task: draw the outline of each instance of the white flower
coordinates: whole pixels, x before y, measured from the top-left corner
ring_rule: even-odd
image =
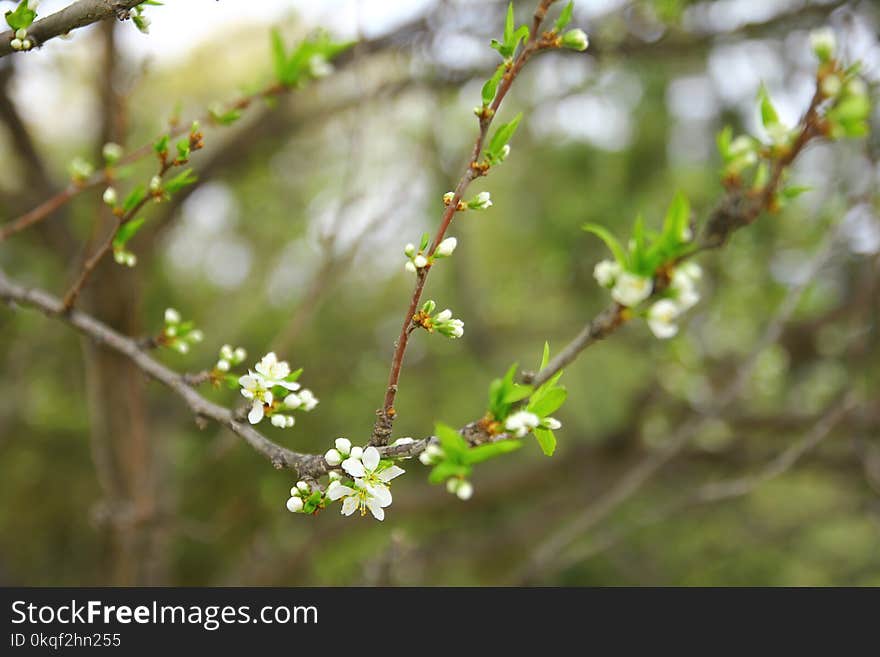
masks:
[[[289,365],[286,361],[279,361],[274,352],[268,352],[255,367],[256,371],[265,380],[267,387],[280,386],[292,391],[296,391],[301,387],[297,382],[289,382],[284,380],[291,372]]]
[[[673,337],[678,331],[678,327],[675,321],[681,311],[678,306],[674,301],[667,299],[661,299],[653,304],[649,310],[647,319],[649,327],[656,337],[660,339],[665,339]]]
[[[360,479],[355,479],[354,488],[342,484],[338,481],[332,481],[327,490],[327,497],[332,500],[343,499],[341,513],[348,516],[353,514],[360,507],[361,515],[365,515],[367,508],[377,520],[384,521],[384,508],[390,506],[392,499],[390,490],[385,485],[370,485]]]
[[[526,411],[519,411],[509,415],[505,422],[505,428],[509,431],[513,432],[516,437],[520,438],[524,436],[540,425],[540,418],[533,413]]]
[[[449,237],[440,242],[436,250],[436,254],[441,257],[446,257],[451,255],[454,251],[457,245],[457,239],[454,237]]]
[[[593,274],[600,286],[607,287],[613,286],[622,269],[619,262],[605,259],[595,265]]]
[[[352,456],[342,462],[342,468],[351,476],[356,479],[362,479],[369,484],[385,484],[405,472],[402,468],[396,465],[377,471],[381,459],[378,450],[372,446],[368,446],[362,453],[361,457],[356,459],[354,448],[352,450]]]
[[[824,27],[810,32],[810,44],[813,51],[821,62],[825,62],[832,58],[836,49],[836,38],[832,29],[828,27]]]
[[[168,308],[165,310],[164,317],[165,323],[170,324],[178,324],[181,320],[181,316],[178,311],[173,308]]]
[[[266,381],[259,375],[249,372],[250,373],[239,378],[239,384],[242,386],[241,393],[246,399],[253,400],[252,408],[248,415],[248,419],[251,424],[256,424],[260,422],[264,415],[264,405],[271,405],[273,400],[273,396]]]
[[[555,418],[551,417],[545,417],[541,423],[542,427],[551,430],[556,430],[560,429],[562,425],[560,421]]]
[[[480,193],[468,203],[468,208],[482,210],[487,209],[493,205],[489,192],[485,191]]]
[[[310,411],[316,407],[319,401],[309,389],[303,389],[298,394],[300,401],[301,401],[303,410]]]
[[[463,334],[463,320],[452,318],[452,311],[449,309],[445,309],[432,318],[433,328],[440,333],[450,338],[460,338]]]
[[[588,37],[584,31],[580,29],[573,29],[566,32],[562,37],[561,42],[564,47],[580,51],[586,50],[589,44],[589,40]]]
[[[335,440],[335,446],[339,453],[345,455],[349,455],[352,449],[352,444],[350,440],[346,438],[339,438]]]
[[[342,456],[338,450],[331,448],[325,453],[324,458],[328,465],[332,467],[338,466],[342,461]]]
[[[699,266],[689,262],[690,266],[684,265],[678,268],[672,275],[671,288],[675,295],[675,299],[681,312],[686,311],[698,303],[700,297],[697,290],[695,282],[702,274]]]
[[[424,255],[420,254],[413,258],[412,263],[418,269],[424,268],[428,263],[427,259]]]
[[[298,496],[294,496],[289,498],[286,504],[287,508],[290,512],[295,513],[300,512],[303,508],[304,504],[302,499]]]
[[[114,188],[111,186],[106,188],[102,196],[103,202],[108,205],[113,206],[115,205],[118,199],[117,194]]]
[[[653,284],[651,278],[639,276],[626,271],[623,271],[618,278],[611,292],[612,298],[623,306],[631,307],[637,305],[651,295]]]

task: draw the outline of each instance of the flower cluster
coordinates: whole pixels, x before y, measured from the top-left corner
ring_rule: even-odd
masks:
[[[193,321],[183,321],[179,312],[173,308],[166,308],[164,315],[164,327],[156,341],[161,346],[166,346],[175,350],[182,354],[187,354],[192,346],[201,342],[204,338],[202,331],[196,328]]]
[[[409,272],[414,273],[433,264],[437,259],[441,259],[452,255],[457,245],[457,240],[454,236],[442,240],[432,254],[428,255],[429,234],[424,234],[418,249],[414,243],[408,243],[405,247],[404,252],[408,259],[405,265],[405,269]]]
[[[230,345],[224,343],[219,352],[219,359],[215,365],[215,369],[220,372],[227,372],[233,367],[244,361],[247,355],[245,349],[241,347],[234,348]]]
[[[36,17],[36,9],[40,0],[21,0],[15,10],[10,10],[5,13],[5,18],[7,23],[13,32],[13,37],[10,42],[10,47],[16,51],[29,51],[34,45],[33,39],[29,38],[27,29],[33,22]]]
[[[433,314],[436,309],[436,303],[432,300],[428,300],[422,306],[419,312],[413,316],[412,321],[415,326],[419,326],[431,333],[436,331],[445,336],[454,339],[463,336],[463,321],[452,317],[452,312],[449,308],[438,313]]]
[[[269,416],[272,425],[281,428],[289,428],[295,425],[295,417],[283,411],[301,410],[312,411],[319,401],[309,389],[302,389],[297,380],[303,370],[292,372],[287,361],[279,361],[274,352],[268,352],[253,369],[238,379],[242,395],[253,403],[247,417],[251,424],[258,424],[264,417]]]
[[[343,484],[341,475],[337,472],[332,472],[326,495],[330,501],[342,500],[341,514],[352,515],[358,508],[364,516],[368,509],[376,519],[380,521],[384,519],[384,511],[391,503],[390,481],[404,473],[403,469],[389,461],[382,461],[378,450],[372,446],[365,448],[353,446],[347,438],[340,438],[335,441],[335,447],[328,450],[324,457],[328,465],[335,467],[340,465],[350,480]]]
[[[479,193],[469,201],[460,200],[457,205],[456,211],[475,210],[485,210],[493,205],[490,193],[485,191]],[[455,197],[455,193],[451,191],[443,194],[443,199],[444,205],[449,206],[453,201]],[[502,161],[510,153],[510,147],[505,144],[500,150],[497,161]]]
[[[511,414],[505,419],[504,424],[505,429],[513,434],[516,438],[521,438],[532,432],[538,428],[544,428],[552,431],[560,429],[562,425],[560,421],[550,416],[544,417],[540,417],[535,413],[525,410],[520,410]]]

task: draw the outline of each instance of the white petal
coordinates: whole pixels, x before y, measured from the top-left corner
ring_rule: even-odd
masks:
[[[369,494],[380,506],[385,507],[389,506],[392,502],[392,496],[390,491],[385,485],[377,485],[375,486],[371,486],[367,488]]]
[[[299,383],[296,382],[280,381],[275,382],[288,390],[295,391],[301,387]]]
[[[403,469],[395,465],[393,465],[378,473],[378,478],[382,481],[387,482],[405,473]]]
[[[343,497],[354,499],[356,491],[349,487],[341,484],[329,487],[327,491],[327,497],[332,500],[337,500]]]
[[[366,503],[368,508],[376,519],[380,521],[384,521],[384,511],[382,507],[377,504],[375,500],[369,498]]]
[[[263,395],[263,399],[265,403],[271,405],[274,399],[273,394],[271,391],[266,391]]]
[[[378,451],[375,447],[371,446],[364,450],[362,458],[363,467],[370,471],[375,470],[380,461],[380,456]]]
[[[251,424],[256,424],[260,422],[264,416],[264,411],[262,402],[258,401],[254,401],[252,408],[248,415],[248,419]]]
[[[353,458],[348,458],[342,462],[342,468],[349,474],[354,477],[363,477],[366,473],[363,465],[360,460]]]
[[[344,499],[342,504],[341,513],[347,516],[351,516],[358,507],[358,498],[355,496],[349,496]]]

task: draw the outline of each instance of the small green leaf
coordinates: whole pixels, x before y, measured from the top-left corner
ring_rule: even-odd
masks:
[[[552,456],[555,451],[557,445],[557,441],[555,435],[552,430],[541,428],[536,428],[533,432],[543,452],[547,456]]]
[[[123,212],[126,214],[132,211],[143,201],[146,196],[145,188],[141,185],[137,185],[127,196],[122,204]]]
[[[28,0],[22,0],[14,11],[10,10],[5,13],[6,22],[14,32],[19,29],[27,29],[33,22],[36,16],[36,11],[32,10],[28,5]]]
[[[779,119],[778,114],[768,94],[766,87],[762,84],[759,90],[760,109],[762,124],[765,129],[768,129],[779,124]]]
[[[194,173],[192,169],[186,169],[171,179],[165,184],[164,188],[167,193],[172,194],[189,185],[193,184],[197,181],[197,177]]]
[[[589,223],[583,225],[583,230],[592,233],[601,239],[607,246],[614,256],[616,261],[622,266],[626,266],[627,258],[625,252],[620,243],[607,229],[597,224]]]
[[[506,69],[505,65],[501,64],[492,76],[484,85],[482,89],[482,100],[484,105],[489,105],[495,97],[498,85]]]
[[[280,32],[277,28],[272,28],[270,37],[271,41],[273,63],[276,77],[278,81],[284,83],[284,78],[286,66],[287,58],[283,41]]]
[[[515,386],[506,392],[502,400],[503,404],[512,404],[528,397],[532,394],[533,388],[530,386],[518,384],[512,384]]]
[[[437,422],[436,425],[436,433],[442,447],[448,458],[459,461],[463,455],[469,448],[467,443],[461,435],[454,429],[442,423]]]
[[[169,135],[166,134],[162,136],[155,142],[154,147],[154,151],[158,154],[167,153],[168,149],[169,141]]]
[[[126,222],[121,225],[113,240],[113,248],[116,250],[124,248],[127,243],[140,229],[145,222],[145,218],[141,217]]]
[[[571,0],[562,11],[556,22],[555,21],[554,29],[557,33],[561,32],[569,23],[571,20],[573,12],[574,4],[573,0]]]
[[[469,465],[477,464],[498,456],[518,450],[523,445],[519,440],[509,439],[491,443],[484,444],[469,449],[465,456],[465,462]]]
[[[560,408],[564,403],[567,397],[567,390],[563,387],[554,387],[543,392],[535,394],[528,405],[527,410],[541,417],[546,417],[550,415]]]
[[[506,46],[509,46],[514,36],[515,24],[515,19],[513,2],[510,2],[508,8],[505,24],[504,35],[504,42]]]
[[[218,107],[213,107],[209,109],[209,117],[216,123],[222,125],[230,125],[236,122],[242,115],[241,110],[235,108],[224,110]]]
[[[486,150],[486,156],[491,160],[499,158],[504,147],[513,136],[522,117],[522,113],[518,113],[511,121],[500,126],[493,135]]]
[[[448,479],[454,477],[466,477],[470,472],[470,468],[465,465],[448,461],[444,461],[434,466],[428,478],[429,482],[433,484],[439,484],[444,482]]]
[[[542,357],[541,363],[539,368],[539,372],[540,371],[547,367],[550,357],[550,351],[549,342],[545,341]]]

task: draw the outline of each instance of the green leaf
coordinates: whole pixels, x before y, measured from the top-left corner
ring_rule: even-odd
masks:
[[[727,125],[719,132],[716,138],[716,141],[719,153],[725,162],[730,159],[730,149],[733,137],[733,130],[731,126]]]
[[[25,29],[29,27],[33,22],[36,16],[36,11],[29,8],[27,0],[22,0],[14,11],[7,11],[5,14],[6,21],[12,30]]]
[[[226,110],[223,110],[217,107],[209,108],[209,117],[216,123],[222,125],[230,125],[236,122],[242,115],[241,110],[234,108]]]
[[[506,69],[505,65],[501,63],[492,76],[484,85],[482,89],[482,100],[484,105],[489,105],[495,97],[498,85]]]
[[[437,422],[436,425],[436,434],[440,441],[440,444],[446,454],[448,459],[459,461],[463,455],[469,448],[467,443],[461,435],[454,429],[442,423]]]
[[[802,194],[812,190],[812,187],[808,186],[791,186],[782,190],[780,194],[785,200],[792,200],[798,197]]]
[[[557,33],[561,32],[569,23],[571,20],[573,12],[574,4],[573,0],[571,0],[562,11],[556,22],[555,21],[554,29]]]
[[[224,381],[227,387],[231,389],[238,389],[240,386],[239,379],[238,375],[228,374],[224,376]]]
[[[760,111],[763,128],[768,129],[779,124],[779,119],[778,114],[768,94],[766,87],[762,84],[759,90]]]
[[[280,32],[277,28],[273,28],[270,35],[273,63],[277,80],[283,84],[286,67],[287,57],[283,41]]]
[[[664,222],[663,231],[663,236],[671,241],[680,242],[684,233],[688,227],[691,213],[689,201],[683,193],[678,191],[668,209]]]
[[[169,135],[166,134],[162,136],[155,142],[154,147],[154,151],[158,154],[166,153],[168,151],[169,139]]]
[[[527,410],[541,417],[546,417],[550,415],[560,408],[564,403],[567,397],[567,390],[563,387],[555,387],[535,395],[528,405]]]
[[[467,477],[470,472],[470,468],[465,465],[448,461],[444,461],[434,466],[428,477],[429,482],[433,484],[439,484],[444,482],[448,479],[454,477]]]
[[[141,217],[127,221],[122,224],[113,239],[113,246],[114,250],[124,248],[127,243],[140,229],[145,222],[145,218]]]
[[[547,456],[552,456],[555,451],[557,445],[557,441],[555,435],[552,430],[541,428],[536,428],[533,432],[543,452]]]
[[[512,404],[528,397],[532,394],[533,388],[530,386],[518,384],[513,384],[514,388],[507,390],[502,400],[503,404]]]
[[[515,24],[515,19],[513,3],[512,0],[509,4],[506,19],[504,33],[504,41],[505,45],[509,45],[514,36]]]
[[[192,169],[186,169],[171,179],[165,184],[164,188],[167,193],[172,194],[189,185],[193,184],[197,181],[197,177],[194,173]]]
[[[583,230],[592,233],[601,239],[607,246],[614,256],[616,261],[622,266],[626,266],[627,260],[625,252],[620,243],[607,229],[597,224],[587,223],[582,226]]]
[[[284,380],[288,382],[294,382],[298,380],[304,370],[300,367],[287,376]]]
[[[500,126],[493,135],[486,150],[486,155],[491,161],[499,158],[502,150],[512,137],[515,132],[522,117],[522,113],[518,113],[511,121]]]
[[[515,451],[522,447],[522,443],[518,440],[508,439],[493,443],[488,443],[469,449],[465,456],[465,462],[469,465],[480,463],[492,458]]]
[[[549,342],[545,341],[542,357],[541,363],[538,371],[544,370],[549,362],[550,355],[550,351]]]
[[[126,214],[132,211],[143,201],[146,196],[146,192],[143,185],[138,185],[128,194],[123,203],[122,208],[124,213]]]
[[[190,152],[189,139],[185,138],[180,140],[176,143],[176,147],[178,156],[181,160],[186,160],[190,157]]]

